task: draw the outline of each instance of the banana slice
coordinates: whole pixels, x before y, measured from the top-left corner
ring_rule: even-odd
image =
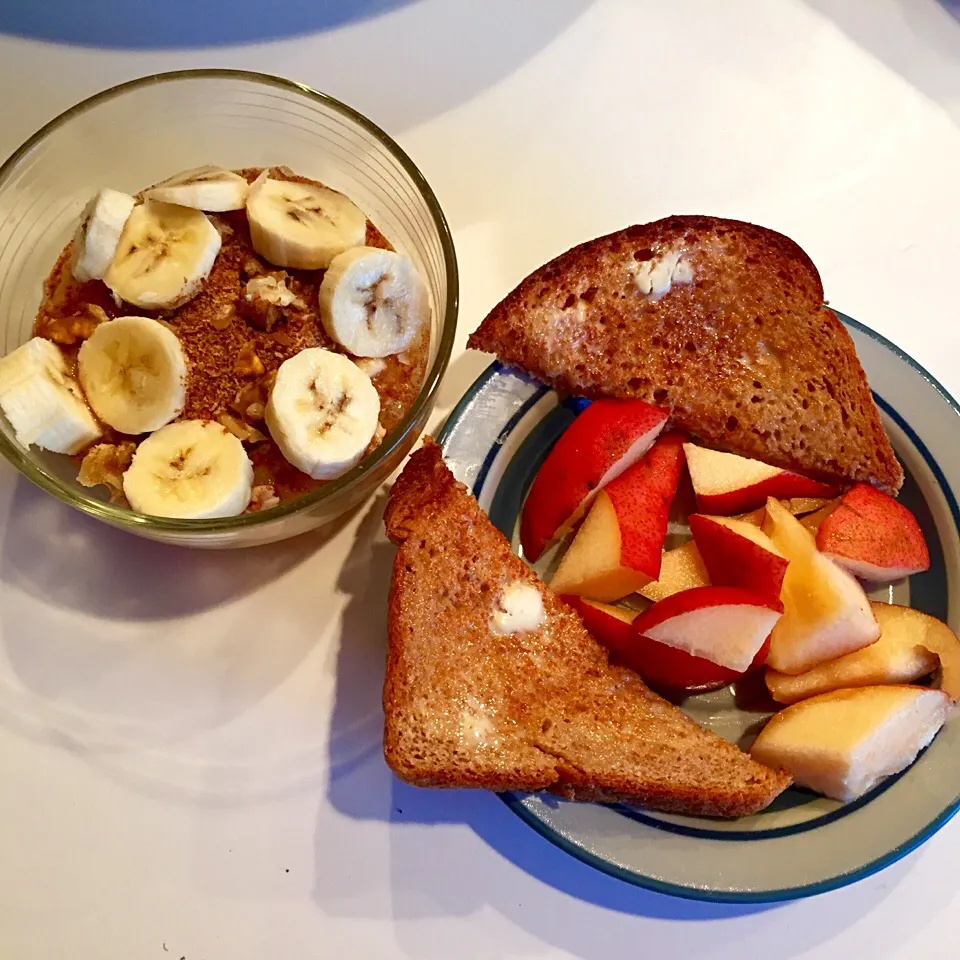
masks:
[[[185,420],[162,427],[139,444],[130,466],[123,476],[123,491],[132,508],[138,512],[163,517],[187,519],[207,519],[234,516],[242,513],[250,501],[253,482],[253,468],[240,440],[218,423],[204,420]]]
[[[223,212],[243,209],[246,203],[249,186],[246,180],[238,174],[217,166],[207,165],[178,174],[160,183],[146,191],[144,196],[148,199],[184,206],[210,212]]]
[[[103,189],[88,204],[81,218],[81,223],[74,240],[75,251],[72,272],[76,279],[83,282],[95,279],[102,279],[116,253],[122,232],[136,202],[132,196],[112,189]]]
[[[363,243],[366,235],[366,218],[364,213],[345,196],[322,186],[264,178],[253,183],[247,199],[246,207],[253,248],[269,262],[280,267],[303,269],[326,269],[333,258],[348,248]]]
[[[430,316],[429,299],[425,284],[408,258],[389,250],[360,246],[348,250],[335,257],[324,275],[319,292],[319,303],[322,323],[331,338],[355,356],[366,357],[382,357],[405,351],[415,342]]]
[[[273,439],[289,462],[315,479],[332,479],[348,471],[362,458],[377,430],[380,410],[379,396],[369,377],[346,356],[319,348],[307,348],[280,365],[266,408],[265,420]]]
[[[186,358],[178,336],[161,322],[147,317],[122,317],[99,325],[81,347],[78,356],[78,371],[81,384],[94,411],[103,422],[124,434],[136,435],[156,430],[177,417],[184,409],[187,368]]]
[[[143,309],[170,309],[181,305],[197,294],[212,268],[221,244],[221,237],[211,221],[201,212],[190,208],[152,200],[148,200],[134,208],[124,227],[116,254],[103,278],[108,287],[123,300]]]
[[[83,398],[79,385],[67,372],[66,359],[57,345],[48,340],[36,336],[0,360],[0,407],[13,428],[18,441],[25,447],[32,445],[57,453],[75,454],[98,438],[101,430]]]

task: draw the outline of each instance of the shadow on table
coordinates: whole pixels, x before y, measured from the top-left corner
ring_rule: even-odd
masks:
[[[318,643],[318,613],[297,602],[309,575],[298,567],[326,544],[334,529],[327,528],[282,543],[233,551],[204,551],[155,544],[91,519],[20,479],[14,489],[5,515],[0,573],[0,723],[24,738],[53,744],[114,779],[151,796],[222,805],[285,795],[322,782],[323,737],[260,744],[235,757],[216,749],[216,731],[260,705],[296,671]],[[281,577],[269,595],[282,598],[267,619],[255,596]],[[352,513],[337,522],[336,530],[351,520]]]
[[[4,524],[3,547],[0,556],[0,583],[57,608],[112,620],[174,620],[211,609],[266,585],[305,560],[349,521],[353,512],[321,530],[291,540],[264,546],[232,550],[203,550],[159,544],[112,527],[67,506],[21,477],[16,486]]]
[[[268,0],[165,0],[161,3],[139,0],[53,0],[43,3],[24,3],[14,1],[0,4],[0,32],[36,39],[96,47],[132,49],[189,48],[260,42],[296,36],[339,27],[374,17],[409,4],[415,0]]]
[[[960,0],[930,0],[921,4],[911,0],[878,0],[872,3],[853,3],[834,0],[805,0],[806,4],[834,22],[847,36],[905,79],[924,95],[948,110],[960,124],[960,25]]]
[[[492,906],[536,938],[584,957],[602,956],[616,945],[612,933],[576,922],[583,914],[548,913],[516,901],[523,889],[528,902],[541,894],[527,884],[504,884],[498,860],[476,850],[470,833],[478,835],[492,851],[535,880],[570,897],[622,915],[693,922],[670,930],[676,941],[675,957],[705,956],[713,946],[732,937],[743,938],[745,956],[789,957],[807,951],[843,932],[873,910],[911,869],[913,857],[894,865],[875,877],[845,889],[791,905],[736,905],[693,902],[654,893],[611,878],[565,854],[521,822],[496,796],[480,791],[435,791],[410,787],[395,779],[383,760],[381,696],[386,643],[387,585],[395,549],[381,536],[385,492],[373,503],[358,530],[355,546],[342,571],[339,586],[350,598],[345,608],[329,748],[328,802],[345,817],[390,824],[388,875],[380,857],[340,845],[340,839],[316,830],[314,899],[325,913],[354,915],[362,892],[382,888],[396,919],[470,916]],[[903,927],[905,937],[950,901],[952,891],[945,886],[940,897],[926,897],[909,906],[911,922]],[[421,939],[416,924],[397,924],[397,936],[412,955],[425,958],[438,948]],[[843,900],[842,909],[822,910],[825,897]],[[785,910],[790,911],[791,936],[784,938]]]

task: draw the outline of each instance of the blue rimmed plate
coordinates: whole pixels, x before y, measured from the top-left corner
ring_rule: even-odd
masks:
[[[932,744],[905,773],[890,779],[856,803],[844,806],[801,789],[790,789],[762,814],[730,822],[656,813],[621,805],[579,804],[533,795],[505,794],[502,799],[522,819],[561,848],[598,869],[640,886],[688,898],[733,902],[766,902],[812,895],[861,879],[902,857],[937,831],[960,807],[960,717],[943,728]],[[939,383],[893,344],[848,317],[839,315],[850,331],[906,477],[901,499],[918,517],[931,552],[931,570],[877,594],[878,598],[908,604],[942,619],[960,632],[960,594],[956,577],[960,568],[960,408]],[[550,388],[494,363],[473,385],[447,420],[440,437],[448,464],[518,550],[518,517],[525,494],[552,444],[585,406],[584,400],[561,400]],[[745,744],[765,716],[728,689],[686,699],[682,707],[698,721],[733,741]]]

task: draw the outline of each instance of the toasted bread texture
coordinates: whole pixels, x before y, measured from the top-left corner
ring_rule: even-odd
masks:
[[[634,226],[577,246],[534,272],[498,304],[469,339],[469,347],[496,354],[502,362],[521,368],[566,393],[591,397],[633,397],[672,408],[673,423],[704,443],[843,486],[862,481],[894,495],[902,485],[903,471],[893,452],[850,337],[842,323],[823,303],[823,286],[813,262],[793,241],[771,230],[743,222],[703,216],[674,216],[645,225]]]
[[[651,692],[631,670],[609,665],[606,652],[585,629],[578,615],[549,591],[519,557],[445,465],[438,446],[429,441],[410,460],[392,490],[385,517],[388,536],[398,545],[389,600],[389,650],[383,698],[385,717],[384,751],[387,762],[400,779],[419,786],[484,788],[497,791],[549,791],[570,799],[634,803],[661,810],[724,817],[747,815],[763,809],[790,783],[789,777],[758,764],[732,744],[698,726],[680,710]],[[506,586],[522,583],[538,593],[543,606],[543,620],[535,629],[499,634],[490,625]]]

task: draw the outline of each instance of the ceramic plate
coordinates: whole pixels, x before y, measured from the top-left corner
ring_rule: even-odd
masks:
[[[629,882],[669,894],[714,901],[757,902],[789,899],[822,892],[861,879],[902,857],[937,831],[960,806],[960,717],[943,728],[929,748],[903,774],[888,780],[856,803],[845,806],[798,788],[790,789],[762,814],[732,821],[659,814],[624,805],[580,804],[531,795],[505,794],[502,799],[523,820],[563,850],[601,870]],[[851,319],[840,315],[851,333],[895,449],[907,474],[900,500],[916,514],[931,550],[931,570],[873,596],[913,606],[960,628],[957,574],[960,569],[960,516],[957,503],[960,483],[960,409],[938,382],[893,344]],[[584,407],[587,401],[560,398],[551,389],[495,363],[476,381],[449,418],[440,436],[448,463],[519,552],[517,530],[520,507],[540,464],[557,438]],[[682,706],[694,719],[734,742],[745,744],[767,714],[737,707],[728,689],[686,699]]]

